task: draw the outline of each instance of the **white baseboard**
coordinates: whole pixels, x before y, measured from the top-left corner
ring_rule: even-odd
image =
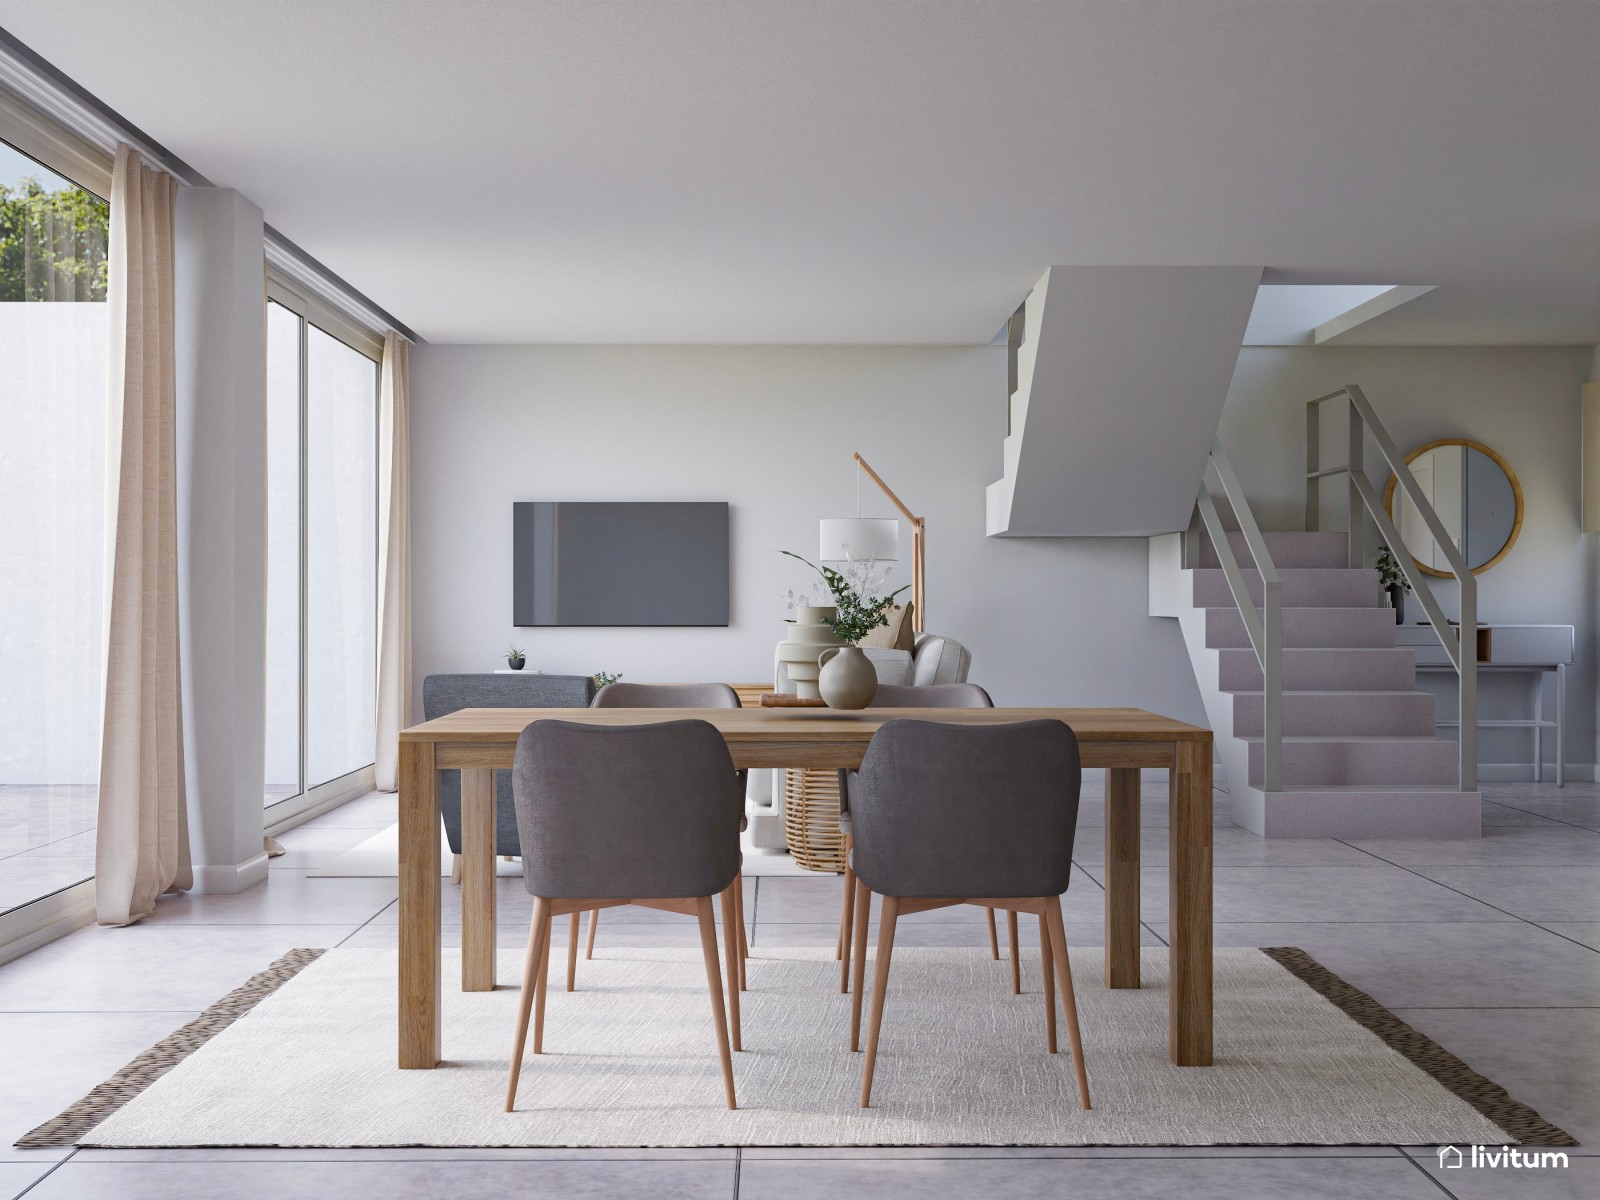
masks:
[[[95,922],[95,881],[91,879],[45,897],[0,916],[0,965]]]
[[[268,855],[263,851],[240,864],[193,865],[193,887],[189,890],[196,894],[237,894],[265,880],[268,874]]]

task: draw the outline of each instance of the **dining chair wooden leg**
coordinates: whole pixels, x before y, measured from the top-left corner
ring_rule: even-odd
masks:
[[[860,1031],[863,1001],[865,965],[867,950],[867,934],[871,903],[871,892],[858,877],[855,881],[854,914],[854,927],[851,940],[854,979],[852,989],[850,1050],[857,1053],[860,1048]]]
[[[839,952],[836,956],[840,962],[840,990],[843,994],[849,991],[849,977],[852,958],[850,952],[856,890],[854,873],[847,865],[844,875],[844,892],[840,917]]]
[[[727,1105],[730,1110],[737,1109],[727,1022],[718,959],[712,901],[709,896],[697,898],[696,904],[704,960],[722,1070]]]
[[[735,905],[736,909],[739,953],[738,960],[738,970],[739,990],[748,991],[748,980],[747,963],[749,956],[749,945],[745,917],[742,869],[735,879]]]
[[[566,991],[571,992],[575,991],[575,984],[581,916],[580,912],[575,911],[570,915]]]
[[[533,1053],[538,1054],[542,1053],[542,1042],[548,985],[549,963],[552,947],[553,916],[547,906],[543,933],[538,957],[535,989],[534,1042]]]
[[[463,859],[461,854],[453,854],[451,867],[450,882],[454,885],[461,885],[463,877]]]
[[[592,960],[594,948],[596,932],[600,916],[601,909],[593,909],[589,915],[585,953],[585,960]]]
[[[1039,935],[1041,952],[1048,1052],[1054,1054],[1058,1053],[1057,1034],[1057,1022],[1054,975],[1054,958],[1046,916],[1039,914]]]
[[[524,966],[522,989],[505,1105],[505,1112],[513,1112],[534,996],[537,964],[540,960],[541,931],[547,928],[549,900],[536,898],[533,918],[530,923],[529,939]]]
[[[991,953],[991,959],[999,960],[999,950],[995,912],[993,908],[985,907],[988,927],[989,942]]]
[[[1091,1109],[1091,1103],[1082,1046],[1080,1029],[1059,897],[1052,897],[1047,901],[1045,914],[1053,947],[1056,972],[1066,1016],[1069,1046],[1073,1057],[1078,1091],[1081,1107],[1086,1110]]]
[[[861,1088],[860,1107],[870,1107],[870,1097],[890,968],[899,902],[899,897],[885,896],[883,901],[873,982],[873,994]]]
[[[1012,989],[1014,995],[1021,995],[1021,986],[1019,944],[1019,923],[1018,912],[1008,909],[1006,914],[1009,943]]]
[[[738,920],[735,893],[738,884],[737,880],[721,893],[721,903],[726,963],[728,1014],[733,1051],[742,1051],[742,1040],[739,993],[739,955],[737,926]]]

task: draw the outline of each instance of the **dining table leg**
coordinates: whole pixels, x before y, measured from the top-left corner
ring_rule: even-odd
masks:
[[[1212,1013],[1213,1008],[1212,805],[1212,743],[1210,738],[1177,742],[1175,766],[1171,772],[1169,898],[1169,1056],[1176,1066],[1207,1066],[1213,1062]]]
[[[1140,985],[1140,768],[1107,768],[1106,775],[1105,985],[1113,989],[1137,989]]]
[[[491,769],[461,769],[461,815],[463,866],[462,901],[462,991],[493,991],[496,983],[496,799],[495,772]]]
[[[440,818],[433,742],[401,742],[399,760],[399,848],[398,947],[399,1067],[403,1069],[432,1069],[441,1059],[441,895]]]

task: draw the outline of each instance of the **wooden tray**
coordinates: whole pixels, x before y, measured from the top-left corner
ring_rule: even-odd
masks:
[[[820,698],[802,698],[792,694],[783,694],[767,692],[760,696],[760,706],[770,708],[785,708],[789,707],[806,708],[820,708],[827,707],[826,702]]]

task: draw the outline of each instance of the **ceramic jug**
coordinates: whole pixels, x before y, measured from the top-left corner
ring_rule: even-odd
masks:
[[[872,662],[859,647],[852,646],[826,648],[819,657],[820,672],[818,686],[822,699],[832,708],[851,710],[866,708],[876,695],[878,684],[876,670]]]

